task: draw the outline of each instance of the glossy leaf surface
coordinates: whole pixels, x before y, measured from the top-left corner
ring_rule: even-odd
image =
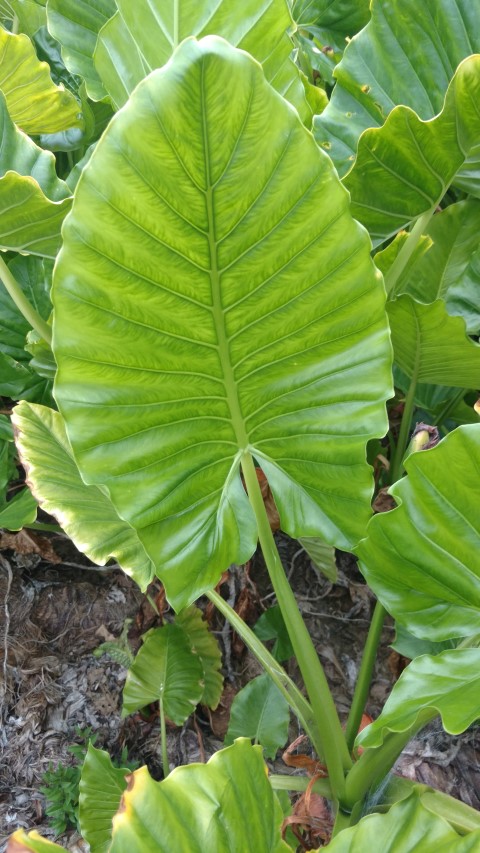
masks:
[[[282,811],[269,782],[260,747],[253,747],[248,740],[240,739],[232,746],[216,753],[206,765],[194,764],[173,770],[166,779],[159,783],[152,780],[146,768],[135,771],[131,776],[118,813],[114,819],[113,842],[110,853],[150,853],[169,853],[173,850],[184,850],[190,853],[203,853],[207,850],[229,853],[242,853],[246,850],[259,851],[263,853],[286,853],[291,849],[281,838]]]
[[[202,666],[204,687],[200,702],[214,710],[218,705],[222,693],[224,680],[221,673],[222,661],[222,656],[217,638],[209,629],[200,609],[194,605],[177,613],[175,624],[182,628],[194,652],[198,657]]]
[[[132,90],[151,70],[161,67],[167,62],[178,45],[187,37],[194,36],[198,38],[213,34],[223,37],[233,45],[247,51],[263,64],[266,77],[280,93],[294,104],[303,120],[310,122],[311,118],[299,72],[291,58],[293,45],[286,32],[293,23],[285,0],[246,0],[240,5],[234,0],[221,0],[215,3],[192,0],[138,0],[134,5],[128,0],[117,0],[118,12],[101,30],[95,56],[95,65],[113,101],[118,107],[124,104]]]
[[[38,147],[28,136],[16,128],[10,117],[4,96],[0,93],[0,130],[2,141],[0,152],[0,248],[40,255],[55,257],[59,247],[61,225],[71,203],[69,188],[56,176],[54,155]]]
[[[381,127],[365,131],[359,140],[357,157],[353,168],[343,180],[352,197],[352,214],[369,229],[373,241],[383,241],[423,213],[436,207],[452,182],[468,192],[477,193],[480,189],[480,163],[479,154],[480,116],[478,110],[480,95],[480,56],[472,56],[461,63],[447,91],[444,107],[439,115],[428,121],[422,121],[409,107],[401,106],[395,107]]]
[[[290,718],[290,710],[285,698],[273,682],[269,675],[265,673],[249,681],[237,694],[232,704],[228,729],[225,739],[225,745],[231,745],[237,737],[249,737],[264,748],[266,757],[274,759],[279,748],[284,747],[288,739],[288,729]]]
[[[480,345],[472,341],[467,335],[464,318],[449,316],[442,300],[438,300],[428,305],[418,302],[408,295],[404,295],[389,303],[387,308],[391,329],[395,363],[410,377],[415,377],[418,382],[449,386],[469,388],[477,387],[480,382]]]
[[[123,717],[155,701],[161,701],[166,715],[177,725],[182,725],[201,700],[204,688],[203,675],[203,667],[198,656],[193,652],[185,634],[179,626],[174,624],[166,624],[162,628],[154,629],[146,636],[145,640],[128,672],[123,694]]]
[[[413,726],[421,714],[436,711],[441,717],[444,729],[450,734],[459,734],[466,730],[480,715],[479,699],[480,693],[480,649],[476,648],[446,650],[436,655],[421,655],[409,664],[395,684],[379,717],[359,734],[356,742],[364,747],[380,747],[387,731],[402,732]]]
[[[127,786],[126,776],[130,774],[131,770],[114,766],[107,752],[95,748],[90,742],[82,769],[79,790],[79,819],[82,836],[88,843],[90,847],[90,853],[107,853],[110,847],[112,835],[112,820],[118,809],[122,795]]]
[[[479,628],[480,604],[480,522],[476,497],[479,491],[478,470],[480,463],[480,424],[458,427],[433,449],[410,454],[405,464],[408,475],[393,486],[389,491],[400,505],[392,511],[375,516],[369,524],[368,535],[355,549],[361,560],[361,568],[370,586],[389,612],[414,635],[437,641],[476,634]]]
[[[200,42],[185,41],[170,64],[144,81],[98,143],[78,185],[54,279],[56,318],[54,345],[58,366],[56,394],[83,477],[107,487],[120,515],[136,528],[176,608],[185,606],[216,581],[224,567],[250,558],[256,543],[256,526],[238,473],[242,454],[250,450],[267,475],[285,531],[294,536],[322,534],[328,542],[347,545],[361,536],[370,513],[371,471],[365,461],[365,441],[385,431],[384,399],[390,394],[390,350],[381,282],[371,262],[367,235],[349,216],[348,197],[331,166],[289,106],[269,87],[257,62],[213,36]]]
[[[5,97],[11,118],[24,132],[31,134],[52,133],[81,125],[81,115],[77,101],[71,93],[60,87],[55,86],[51,79],[48,64],[38,60],[31,41],[25,34],[13,35],[0,27],[0,89]]]
[[[49,31],[62,46],[62,57],[69,71],[84,78],[88,94],[94,100],[101,100],[107,94],[96,71],[93,60],[93,56],[99,32],[101,28],[117,11],[115,0],[48,0],[47,9]]]
[[[107,496],[98,487],[85,485],[74,462],[61,415],[53,410],[42,406],[22,402],[15,408],[12,418],[16,433],[16,442],[29,484],[43,509],[57,518],[59,523],[78,548],[98,565],[105,565],[110,558],[116,559],[123,569],[134,578],[144,591],[153,576],[153,569],[135,532],[128,524],[119,518]]]
[[[397,105],[404,105],[415,111],[422,120],[430,119],[441,111],[446,90],[460,62],[467,57],[480,51],[480,8],[469,0],[426,0],[420,6],[416,0],[373,0],[371,8],[371,20],[362,32],[352,39],[335,71],[337,82],[329,106],[315,121],[315,134],[319,143],[327,147],[341,175],[352,166],[360,134],[367,128],[382,125],[390,111]]]
[[[480,830],[463,837],[459,836],[444,819],[432,814],[422,803],[419,797],[414,794],[394,805],[386,814],[374,814],[366,816],[355,826],[344,830],[324,849],[331,853],[358,853],[370,850],[380,850],[384,853],[410,853],[414,851],[427,853],[474,853],[480,841]]]

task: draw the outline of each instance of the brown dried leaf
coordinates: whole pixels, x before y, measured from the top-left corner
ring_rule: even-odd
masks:
[[[393,497],[388,494],[388,487],[383,487],[378,493],[373,503],[373,507],[374,511],[378,513],[390,511],[396,507],[396,503]]]
[[[38,554],[46,561],[54,564],[58,564],[62,562],[61,558],[56,553],[50,540],[45,537],[22,528],[18,533],[0,533],[0,550],[7,549],[12,549],[17,553],[22,555],[33,554]]]

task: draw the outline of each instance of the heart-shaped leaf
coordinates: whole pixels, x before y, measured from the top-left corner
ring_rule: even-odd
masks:
[[[391,328],[395,362],[409,377],[413,377],[417,382],[456,387],[473,388],[477,387],[480,381],[480,345],[472,341],[467,335],[464,318],[449,316],[443,300],[438,300],[428,305],[418,302],[406,294],[393,301],[388,303],[387,309]]]
[[[160,701],[163,705],[164,712],[176,725],[182,725],[201,700],[204,690],[203,667],[199,658],[192,649],[185,633],[180,626],[173,624],[166,624],[162,628],[154,629],[148,633],[145,640],[128,672],[123,694],[123,704],[122,715],[125,716],[155,701]]]
[[[404,670],[395,684],[379,717],[359,734],[356,742],[364,747],[380,747],[387,731],[403,732],[414,726],[421,715],[433,715],[440,714],[444,729],[450,734],[459,734],[466,730],[480,715],[479,699],[480,693],[480,649],[476,648],[446,650],[434,656],[424,655],[418,657]]]
[[[187,605],[216,582],[223,568],[251,557],[258,534],[239,473],[242,455],[251,452],[269,479],[284,530],[292,535],[321,535],[332,544],[347,546],[361,537],[370,514],[371,470],[365,460],[365,441],[386,431],[384,401],[390,394],[390,349],[381,282],[370,259],[368,235],[350,218],[347,195],[333,169],[293,110],[272,90],[255,60],[216,37],[185,41],[167,66],[143,81],[101,138],[80,180],[54,276],[56,394],[84,480],[106,486],[119,514],[136,528],[176,608]]]
[[[110,847],[112,835],[112,820],[118,809],[122,795],[127,786],[126,777],[131,773],[131,769],[115,767],[112,762],[109,755],[105,751],[97,749],[89,742],[88,749],[82,769],[79,788],[79,819],[82,836],[89,843],[90,853],[107,853]]]
[[[48,0],[47,6],[48,24],[49,31],[60,44],[62,48],[62,57],[65,65],[71,73],[83,77],[89,97],[95,100],[100,100],[107,95],[93,62],[93,56],[97,41],[98,34],[103,25],[114,15],[117,10],[115,0]]]
[[[225,739],[225,745],[231,745],[237,737],[249,737],[264,748],[266,757],[274,759],[279,748],[284,747],[288,739],[288,730],[290,718],[290,711],[287,701],[273,682],[267,673],[250,680],[237,694],[232,704],[228,729]]]
[[[469,0],[426,0],[421,5],[415,0],[374,0],[371,4],[371,21],[348,45],[342,60],[335,70],[336,84],[329,106],[315,121],[315,134],[318,142],[326,147],[341,175],[346,173],[354,161],[359,137],[366,128],[381,126],[390,112],[397,104],[409,107],[425,120],[431,119],[442,110],[444,97],[450,82],[460,62],[467,57],[480,51],[480,8]]]
[[[161,783],[153,781],[144,767],[136,771],[131,776],[118,813],[115,817],[111,853],[126,853],[133,850],[137,853],[169,853],[173,850],[203,853],[208,850],[235,853],[248,850],[266,853],[288,853],[291,849],[281,838],[282,810],[268,780],[261,747],[253,746],[245,739],[238,739],[234,745],[218,752],[205,765],[195,764],[174,769]]]
[[[55,86],[51,79],[48,64],[38,60],[31,40],[24,34],[14,35],[0,27],[0,89],[5,97],[9,113],[13,121],[26,133],[37,135],[43,133],[53,133],[81,126],[82,120],[79,106],[73,95],[62,87]]]
[[[99,565],[104,565],[111,558],[116,559],[125,571],[132,576],[144,591],[153,576],[153,569],[135,532],[128,524],[119,518],[107,496],[95,486],[86,486],[79,473],[71,452],[61,415],[51,409],[22,401],[14,410],[12,418],[16,433],[16,441],[22,463],[26,470],[29,484],[43,509],[57,518],[60,524],[78,548]]]
[[[401,505],[392,511],[375,516],[369,524],[367,537],[356,548],[361,561],[360,566],[370,586],[387,609],[414,635],[436,641],[476,634],[479,630],[480,608],[480,521],[474,496],[478,494],[478,470],[480,466],[480,425],[468,425],[456,429],[432,449],[410,454],[405,463],[408,476],[397,482],[389,491]]]
[[[201,610],[193,605],[177,613],[175,624],[182,628],[188,639],[194,652],[198,657],[202,666],[204,687],[200,702],[214,710],[218,706],[222,693],[224,680],[221,673],[222,657],[217,639],[210,631],[206,622],[203,618]]]
[[[244,0],[240,6],[236,0],[221,0],[214,5],[204,0],[193,3],[188,0],[137,0],[134,5],[128,0],[117,0],[118,11],[100,32],[94,59],[97,70],[114,103],[119,107],[124,104],[136,85],[152,70],[166,64],[177,46],[186,38],[191,36],[200,37],[213,34],[221,36],[232,44],[247,51],[263,64],[266,77],[280,93],[294,104],[305,122],[310,123],[311,117],[299,71],[291,59],[293,45],[287,33],[293,23],[285,0]]]

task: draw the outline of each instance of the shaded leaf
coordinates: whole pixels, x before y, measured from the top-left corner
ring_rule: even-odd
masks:
[[[215,636],[211,633],[200,609],[193,605],[177,613],[175,624],[182,628],[188,639],[194,652],[198,656],[203,669],[204,690],[200,702],[213,710],[218,706],[222,693],[224,680],[221,673],[222,657],[219,645]]]
[[[280,837],[282,810],[269,783],[260,747],[253,747],[248,740],[240,739],[232,746],[216,753],[206,765],[193,765],[176,768],[160,783],[153,781],[144,767],[132,773],[119,811],[115,817],[111,853],[124,853],[134,850],[138,853],[169,853],[173,850],[184,850],[190,853],[203,853],[207,850],[234,853],[249,850],[265,853],[286,853],[291,849]]]
[[[317,537],[300,537],[299,542],[305,550],[310,558],[315,569],[322,573],[334,584],[337,578],[337,570],[335,558],[335,549]]]
[[[422,655],[410,663],[404,670],[395,684],[379,717],[358,735],[356,743],[366,747],[380,747],[387,732],[403,732],[414,726],[421,716],[438,713],[441,717],[444,729],[450,734],[459,734],[466,730],[480,715],[479,699],[480,693],[480,649],[469,648],[445,650],[434,656]]]
[[[255,625],[253,630],[257,637],[264,642],[271,640],[276,640],[272,653],[278,662],[285,661],[292,657],[294,652],[283,617],[279,605],[274,605],[267,610],[260,616]]]
[[[37,512],[37,502],[28,488],[26,488],[17,493],[8,503],[0,507],[0,528],[13,531],[17,531],[30,524],[36,520]]]
[[[352,37],[367,24],[370,18],[370,0],[312,0],[294,0],[292,7],[292,15],[296,23],[301,27],[310,26],[333,32],[339,41],[348,37]]]
[[[39,258],[17,256],[8,265],[11,272],[20,286],[24,294],[43,319],[48,319],[51,311],[51,305],[49,295],[49,284],[43,264]],[[30,360],[29,354],[25,352],[26,337],[31,328],[7,291],[0,279],[0,350],[7,355],[19,361],[26,362]]]
[[[435,642],[418,638],[411,634],[400,624],[395,624],[395,640],[390,645],[397,653],[412,660],[418,656],[427,654],[431,655],[435,655],[444,650],[454,648],[456,644],[454,640],[449,640],[441,642]]]
[[[283,695],[272,681],[267,673],[250,680],[237,694],[232,704],[229,725],[225,740],[225,745],[231,745],[237,737],[248,737],[253,739],[263,747],[268,758],[274,759],[279,748],[283,747],[288,739],[288,729],[290,717],[289,705]]]
[[[373,591],[395,618],[416,636],[436,641],[472,635],[478,632],[480,612],[480,524],[476,501],[471,498],[478,493],[478,469],[480,465],[480,424],[458,427],[433,449],[409,455],[405,463],[408,476],[397,482],[389,491],[400,505],[394,511],[375,516],[368,526],[368,536],[355,549],[361,560],[360,567]]]
[[[55,851],[63,851],[66,849],[54,843],[46,840],[41,837],[38,832],[34,831],[27,833],[23,830],[19,828],[10,838],[7,845],[6,853],[55,853]]]
[[[222,0],[213,6],[208,3],[192,3],[185,0],[137,0],[134,6],[129,0],[117,0],[118,12],[104,26],[100,32],[94,59],[97,70],[114,103],[119,107],[124,104],[136,85],[152,70],[165,65],[178,45],[187,37],[194,36],[198,38],[214,34],[223,37],[233,45],[247,51],[263,64],[266,77],[279,92],[294,104],[303,120],[310,124],[311,117],[299,71],[291,59],[293,45],[287,33],[292,24],[286,0],[246,0],[240,5],[234,0]]]
[[[29,404],[23,401],[15,408],[12,418],[16,434],[16,441],[22,463],[26,469],[28,482],[43,509],[55,517],[77,547],[98,565],[105,565],[110,558],[116,559],[125,571],[145,590],[153,575],[153,569],[134,530],[118,517],[107,495],[94,486],[85,485],[75,464],[60,414],[46,407]]]
[[[132,771],[127,768],[119,768],[114,766],[107,752],[95,748],[90,742],[82,769],[79,790],[79,820],[82,836],[89,843],[91,853],[108,853],[112,836],[112,820],[118,809],[122,795],[127,786],[126,778]]]
[[[48,64],[38,60],[32,42],[25,34],[14,35],[0,28],[0,88],[5,97],[9,113],[12,119],[24,132],[32,135],[44,133],[52,133],[81,125],[81,115],[77,101],[71,93],[60,87],[54,85],[51,79]]]
[[[257,537],[254,519],[238,472],[243,453],[248,449],[266,473],[285,531],[294,536],[319,534],[340,546],[359,539],[370,515],[371,471],[365,460],[365,442],[385,431],[384,399],[390,394],[390,350],[381,281],[370,260],[368,235],[350,218],[347,195],[326,158],[291,109],[269,86],[255,60],[213,36],[199,43],[187,39],[167,66],[143,81],[99,141],[79,183],[54,276],[56,393],[83,478],[106,487],[120,515],[136,528],[177,610],[217,582],[220,572],[233,562],[244,563],[253,553]]]
[[[43,378],[37,375],[35,371],[30,368],[28,364],[16,360],[6,355],[0,351],[0,395],[8,397],[14,400],[24,399],[31,400],[35,402],[52,403],[51,388],[51,384]]]
[[[160,628],[154,629],[148,633],[128,672],[123,694],[122,716],[126,716],[154,701],[162,701],[165,714],[177,725],[182,725],[192,713],[202,697],[204,689],[203,676],[203,667],[199,658],[193,651],[185,633],[178,625],[168,624]]]

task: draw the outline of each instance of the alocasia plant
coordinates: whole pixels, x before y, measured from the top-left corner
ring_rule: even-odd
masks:
[[[184,609],[204,593],[233,624],[299,719],[329,775],[316,789],[331,799],[336,818],[331,850],[368,850],[383,833],[400,853],[419,838],[472,851],[480,842],[480,817],[470,808],[411,783],[382,783],[407,741],[438,713],[448,731],[459,734],[478,717],[480,602],[479,531],[469,490],[478,490],[480,426],[463,398],[480,384],[478,329],[477,219],[480,57],[473,55],[480,14],[460,1],[428,0],[429,47],[422,59],[415,16],[397,1],[373,0],[371,21],[366,4],[266,1],[249,15],[237,5],[181,2],[71,4],[68,0],[47,0],[46,19],[70,72],[83,77],[90,102],[78,90],[78,104],[95,116],[95,101],[108,96],[113,109],[123,104],[99,140],[102,113],[80,126],[82,137],[62,182],[52,174],[52,158],[13,125],[6,91],[5,121],[11,150],[10,180],[33,187],[36,201],[25,205],[22,245],[3,239],[5,247],[52,258],[59,243],[59,205],[70,206],[53,275],[53,361],[45,358],[52,335],[47,316],[28,304],[11,267],[1,263],[0,272],[12,299],[45,344],[22,369],[55,371],[54,396],[59,413],[26,398],[13,411],[17,443],[33,493],[80,547],[100,564],[113,555],[143,588],[157,574],[180,620],[148,638],[130,673],[124,696],[127,712],[161,695],[161,709],[179,721],[203,697],[201,653],[186,665],[181,712],[167,671],[176,635],[178,661],[192,652],[181,626],[191,619]],[[288,850],[280,835],[281,812],[273,789],[305,790],[308,778],[266,777],[259,750],[240,739],[203,767],[181,768],[155,784],[144,769],[132,775],[125,794],[105,759],[87,761],[83,790],[88,805],[103,777],[113,785],[104,831],[91,851],[166,850],[184,843],[189,850]],[[354,550],[378,600],[345,734],[317,654],[284,573],[264,505],[255,466],[267,477],[285,533],[320,545]],[[308,696],[304,696],[264,645],[214,589],[224,569],[251,557],[258,538]],[[365,748],[360,757],[354,748],[386,609],[415,637],[455,645],[415,659],[400,678],[380,718],[357,739]],[[395,386],[405,395],[400,430],[389,430],[390,461],[378,484],[393,486],[398,508],[370,521],[374,481],[365,450],[387,433],[386,404]],[[367,25],[345,48],[330,103],[309,132],[312,87],[329,68],[314,58],[330,32],[334,55],[342,55],[343,39]],[[457,410],[472,424],[457,429],[433,449],[405,455],[417,405],[447,434]],[[11,851],[56,849],[35,837],[16,833]],[[411,44],[406,74],[391,74],[389,51],[402,56]],[[459,27],[461,14],[466,35],[446,53],[451,19]],[[389,811],[359,820],[369,795],[379,789],[375,809]],[[188,828],[178,812],[192,794],[196,818]],[[37,215],[39,202],[57,211],[53,229]],[[161,815],[162,837],[146,833],[152,815]],[[292,35],[295,39],[306,80],[291,60]],[[28,216],[36,223],[35,249],[28,246]],[[249,825],[240,813],[247,786]],[[91,834],[91,814],[85,804],[82,820]],[[5,338],[0,355],[10,359]],[[251,736],[262,740],[260,723]]]

